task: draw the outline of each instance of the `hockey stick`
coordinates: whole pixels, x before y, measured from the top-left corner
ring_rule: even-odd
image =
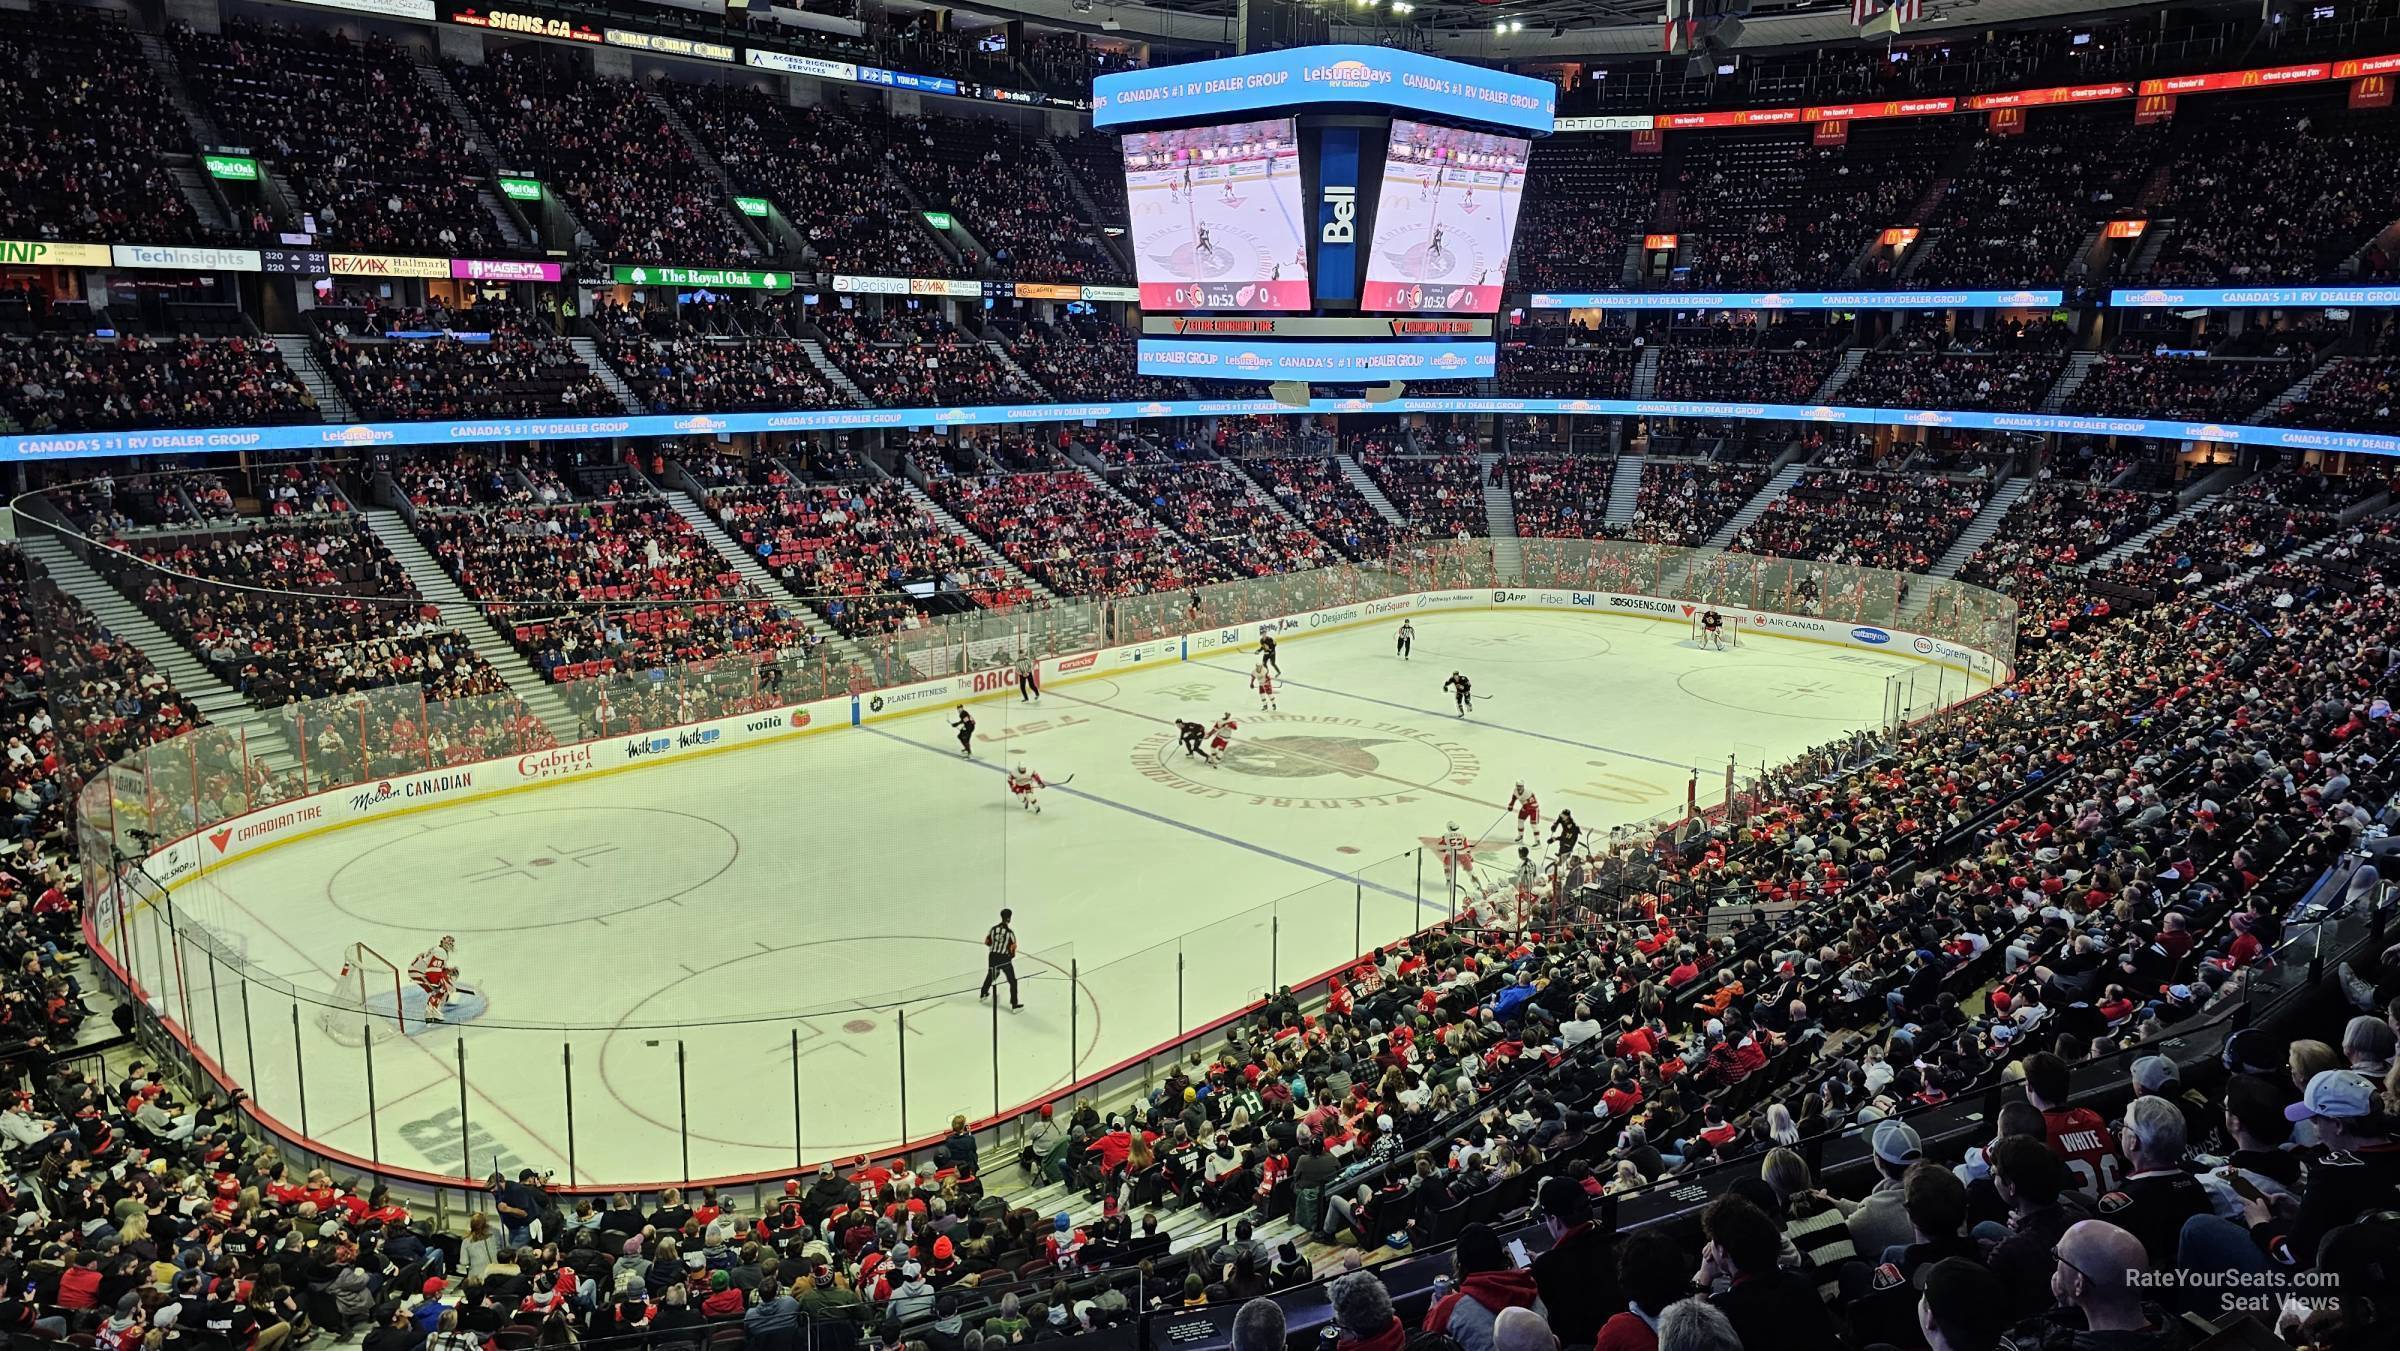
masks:
[[[1070,774],[1048,785],[1054,787],[1062,787],[1072,784],[1075,774]]]

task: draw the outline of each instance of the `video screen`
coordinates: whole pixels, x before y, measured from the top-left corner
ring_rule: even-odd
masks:
[[[1127,133],[1122,141],[1141,306],[1151,310],[1201,309],[1304,310],[1311,304],[1302,213],[1298,139],[1295,121],[1282,118],[1185,129]]]
[[[1529,139],[1397,120],[1392,124],[1361,299],[1362,309],[1381,311],[1493,313],[1498,309],[1505,280],[1507,261],[1521,206],[1530,150]]]

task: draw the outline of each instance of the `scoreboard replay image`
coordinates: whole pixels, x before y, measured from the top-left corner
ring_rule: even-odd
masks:
[[[1273,383],[1278,397],[1305,397],[1308,386],[1367,386],[1371,397],[1392,397],[1411,379],[1489,379],[1497,364],[1491,324],[1501,299],[1525,188],[1532,139],[1553,131],[1555,88],[1549,82],[1406,51],[1328,44],[1101,76],[1094,85],[1094,127],[1121,137],[1143,323],[1137,368],[1146,374]]]

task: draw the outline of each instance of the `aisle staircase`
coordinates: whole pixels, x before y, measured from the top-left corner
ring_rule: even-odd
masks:
[[[1512,493],[1506,486],[1492,481],[1492,468],[1499,458],[1498,452],[1485,451],[1478,454],[1488,538],[1492,541],[1496,578],[1502,584],[1522,583],[1524,573],[1522,544],[1517,532]]]
[[[1859,370],[1869,349],[1855,347],[1845,351],[1834,369],[1812,394],[1811,403],[1819,405],[1833,404],[1840,390]]]
[[[1399,512],[1369,474],[1347,453],[1337,453],[1334,458],[1343,476],[1368,504],[1372,507],[1391,525],[1405,531],[1412,525],[1405,516]]]
[[[377,507],[363,513],[368,526],[394,556],[418,592],[438,609],[443,624],[464,637],[473,651],[505,680],[513,694],[565,745],[580,739],[579,722],[554,684],[544,679],[433,557],[400,511]]]
[[[193,209],[200,224],[208,230],[224,236],[236,233],[234,222],[212,181],[197,167],[184,164],[168,164],[167,170],[179,193]]]
[[[674,106],[652,84],[644,83],[639,88],[651,107],[682,140],[699,168],[713,180],[719,190],[716,205],[720,215],[735,225],[749,258],[773,257],[772,244],[758,224],[733,206],[733,198],[742,195],[715,155],[712,145],[697,135]]]
[[[226,144],[228,139],[210,114],[190,94],[183,80],[180,62],[159,34],[136,31],[133,37],[153,75],[155,87],[162,93],[184,122],[194,145],[200,147]]]
[[[2193,517],[2206,508],[2214,494],[2199,497],[2094,557],[2082,570],[2089,574],[2104,574],[2111,571],[2121,563],[2137,554],[2159,535]]]
[[[1935,564],[1929,575],[1937,579],[1953,579],[1968,560],[1995,535],[2009,512],[2035,485],[2031,477],[2013,477],[2004,481],[1986,501],[1973,519]],[[1921,594],[1930,597],[1933,588],[1921,588]]]
[[[313,342],[308,336],[299,334],[277,334],[270,337],[287,367],[308,391],[325,421],[337,423],[355,422],[359,419],[320,361]]]
[[[1057,593],[1017,565],[988,540],[972,530],[943,507],[919,485],[904,475],[890,475],[892,479],[901,484],[910,499],[946,530],[970,543],[984,560],[1016,584],[1026,588],[1035,596],[1047,601],[1060,600]]]
[[[2045,395],[2039,406],[2042,412],[2063,412],[2068,402],[2090,375],[2103,353],[2080,351],[2071,354],[2068,362],[2057,380]]]
[[[648,411],[635,391],[627,384],[599,350],[595,338],[584,336],[570,336],[568,342],[573,351],[617,401],[625,413],[639,415]]]
[[[1635,519],[1640,483],[1647,456],[1640,453],[1629,453],[1619,457],[1612,477],[1604,519],[1605,524],[1612,527],[1629,527]]]
[[[1648,400],[1656,397],[1657,382],[1663,358],[1663,349],[1655,346],[1646,346],[1640,354],[1630,377],[1627,397],[1636,400]]]
[[[855,407],[865,408],[874,406],[866,393],[828,353],[819,338],[799,338],[799,345],[810,361],[827,382],[847,396]]]
[[[834,629],[813,606],[795,594],[736,540],[729,535],[691,495],[680,490],[663,490],[662,496],[674,512],[685,521],[711,549],[765,596],[792,598],[799,602],[792,607],[795,615],[809,632],[823,639],[826,651],[843,660],[871,666],[864,651]]]
[[[1782,498],[1801,477],[1806,467],[1804,462],[1794,462],[1776,471],[1752,498],[1722,524],[1704,543],[1703,548],[1717,550],[1725,549],[1778,500]]]
[[[499,160],[496,143],[438,65],[422,61],[414,67],[418,83],[445,108],[464,137],[467,149],[494,175],[509,167]],[[538,232],[515,205],[498,195],[488,187],[479,187],[478,198],[500,226],[504,237],[521,247],[531,247]],[[588,244],[590,240],[563,200],[551,193],[552,201],[578,237],[576,242]]]
[[[1050,391],[1016,360],[1004,342],[987,338],[984,344],[1000,366],[1015,376],[1030,390],[1046,392],[1052,399],[1072,399],[1076,397],[1076,391]]]
[[[2320,363],[2294,383],[2266,402],[2259,410],[2243,420],[2246,425],[2264,425],[2281,415],[2287,408],[2305,398],[2321,378],[2346,363],[2347,358]]]
[[[173,683],[178,692],[213,725],[240,730],[248,755],[278,773],[295,769],[299,761],[272,716],[248,703],[242,695],[59,540],[46,534],[27,533],[19,539],[20,548],[40,563],[60,589],[80,602],[113,634],[136,648]]]

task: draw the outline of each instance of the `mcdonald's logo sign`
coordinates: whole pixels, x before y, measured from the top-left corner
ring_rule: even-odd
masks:
[[[2174,115],[2176,100],[2175,96],[2170,94],[2148,94],[2140,97],[2136,103],[2134,121],[2136,125],[2147,125],[2168,120]]]
[[[2027,124],[2025,109],[2019,107],[1994,109],[1987,114],[1987,131],[1996,136],[2016,136],[2024,134]]]
[[[2390,108],[2394,101],[2393,77],[2386,75],[2370,75],[2355,80],[2350,86],[2347,105],[2351,110]]]

